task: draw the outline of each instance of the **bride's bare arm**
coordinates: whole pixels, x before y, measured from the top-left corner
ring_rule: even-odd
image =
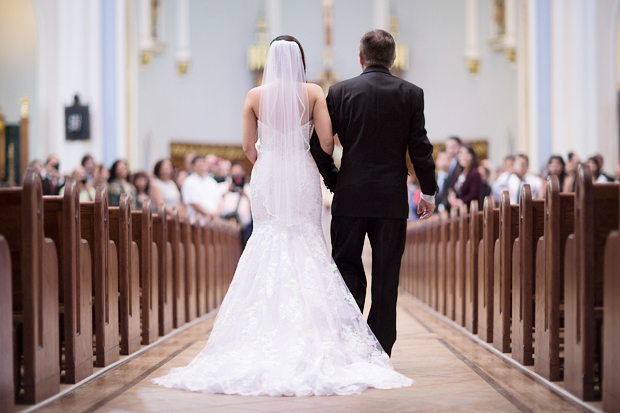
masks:
[[[318,136],[320,144],[322,150],[329,155],[333,155],[334,143],[331,120],[323,91],[318,85],[313,84],[309,84],[309,95],[310,92],[315,100],[312,117],[313,117],[315,130]]]
[[[247,158],[254,164],[257,158],[257,153],[255,145],[257,129],[257,114],[260,95],[256,88],[249,91],[246,97],[243,108],[243,121],[242,144],[243,150]]]

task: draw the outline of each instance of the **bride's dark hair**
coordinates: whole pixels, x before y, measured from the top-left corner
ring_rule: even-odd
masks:
[[[300,43],[294,36],[288,35],[281,35],[272,40],[271,44],[276,41],[281,41],[279,40],[286,41],[295,42],[298,46],[300,50],[301,54],[302,62],[304,67],[304,71],[306,70],[306,66],[305,57],[304,51]]]

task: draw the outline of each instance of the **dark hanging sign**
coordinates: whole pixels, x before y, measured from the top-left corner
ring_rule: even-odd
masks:
[[[73,106],[65,107],[65,120],[66,140],[86,140],[90,139],[89,110],[88,106],[80,105],[79,96],[75,94]]]

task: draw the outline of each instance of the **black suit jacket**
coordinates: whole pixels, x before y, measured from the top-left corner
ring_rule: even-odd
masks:
[[[423,91],[419,87],[391,75],[388,69],[382,66],[370,66],[360,75],[332,86],[327,97],[327,103],[332,123],[333,133],[337,134],[343,147],[343,154],[340,171],[334,165],[332,157],[321,150],[316,131],[311,138],[310,149],[327,186],[334,194],[332,214],[338,216],[395,218],[407,219],[408,215],[406,151],[408,151],[423,193],[433,196],[437,189],[435,178],[435,165],[432,155],[433,148],[427,137],[425,127]]]

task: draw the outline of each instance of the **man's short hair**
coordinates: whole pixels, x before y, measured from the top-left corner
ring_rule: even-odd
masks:
[[[515,155],[515,159],[521,157],[519,158],[523,158],[525,159],[527,164],[529,165],[529,157],[526,155],[522,153]]]
[[[454,140],[460,146],[462,146],[462,140],[457,136],[451,136],[446,139],[448,140]]]
[[[199,155],[198,155],[192,158],[191,164],[193,167],[198,160],[202,160],[204,161],[206,160],[205,156]]]
[[[395,41],[391,34],[384,30],[377,29],[365,33],[361,38],[359,50],[365,67],[376,65],[380,65],[388,68],[392,66],[396,56],[395,47]]]

